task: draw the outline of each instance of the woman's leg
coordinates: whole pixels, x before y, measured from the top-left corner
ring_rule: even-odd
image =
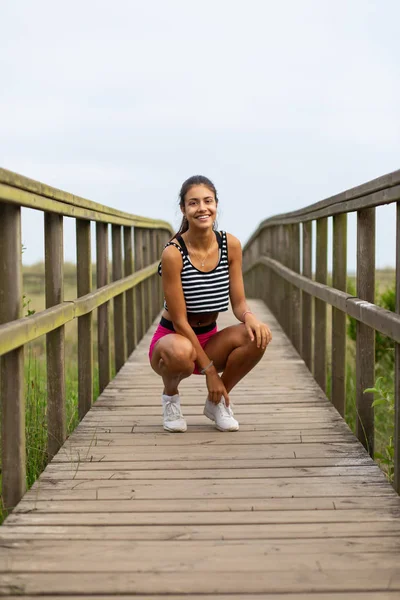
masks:
[[[159,339],[154,348],[151,360],[151,365],[154,371],[162,377],[164,384],[164,395],[172,396],[178,393],[178,386],[180,381],[188,377],[193,373],[196,357],[196,353],[190,341],[183,336],[175,333],[172,333]]]
[[[251,341],[244,324],[227,327],[215,334],[207,343],[204,349],[207,355],[213,361],[218,372],[222,372],[221,378],[225,386],[228,393],[232,390],[235,385],[247,374],[250,372],[263,356],[266,349],[258,348],[255,340]]]

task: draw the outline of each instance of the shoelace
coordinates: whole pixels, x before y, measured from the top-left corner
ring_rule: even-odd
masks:
[[[166,402],[165,405],[165,412],[168,420],[172,420],[171,421],[183,418],[179,405],[176,404],[178,403],[172,402]]]
[[[226,406],[225,402],[226,401],[222,400],[221,401],[217,406],[222,416],[226,416],[233,417],[233,412],[230,406]]]

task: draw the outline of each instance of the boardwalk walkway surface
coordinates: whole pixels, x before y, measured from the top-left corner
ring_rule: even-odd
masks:
[[[161,429],[159,379],[151,371],[146,357],[150,331],[132,356],[0,530],[0,594],[8,596],[83,598],[145,597],[150,599],[168,595],[169,600],[214,598],[255,600],[259,598],[301,600],[368,600],[400,598],[400,500],[320,390],[265,305],[255,301],[251,303],[259,317],[271,324],[274,338],[261,364],[230,394],[242,429],[236,433],[218,433],[202,414],[206,385],[202,377],[192,377],[181,386],[183,410],[189,424],[186,434],[168,434]],[[235,321],[230,313],[220,317],[221,328]]]

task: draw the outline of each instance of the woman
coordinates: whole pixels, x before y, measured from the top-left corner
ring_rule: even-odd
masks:
[[[178,388],[179,382],[193,374],[205,374],[208,393],[203,413],[214,422],[219,431],[238,431],[239,425],[229,405],[229,391],[259,362],[272,338],[268,326],[259,322],[246,303],[242,274],[242,255],[240,242],[234,236],[215,230],[218,201],[217,192],[212,182],[204,176],[193,176],[183,183],[180,194],[180,206],[183,216],[180,230],[165,247],[159,269],[162,278],[165,301],[161,321],[150,344],[149,357],[153,370],[163,378],[164,390],[162,397],[164,429],[171,432],[184,432],[188,428],[181,412]],[[227,310],[230,298],[234,314],[241,324],[228,327],[218,332],[216,322],[219,312]]]

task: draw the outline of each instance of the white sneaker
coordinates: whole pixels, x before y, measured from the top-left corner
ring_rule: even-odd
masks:
[[[221,431],[235,431],[239,430],[239,425],[238,421],[234,419],[232,410],[230,406],[226,406],[225,400],[223,397],[218,404],[213,403],[207,398],[204,408],[203,414],[215,423],[216,428]]]
[[[164,430],[171,432],[185,432],[187,429],[187,425],[181,411],[179,395],[169,396],[162,394],[163,416],[163,424]]]

